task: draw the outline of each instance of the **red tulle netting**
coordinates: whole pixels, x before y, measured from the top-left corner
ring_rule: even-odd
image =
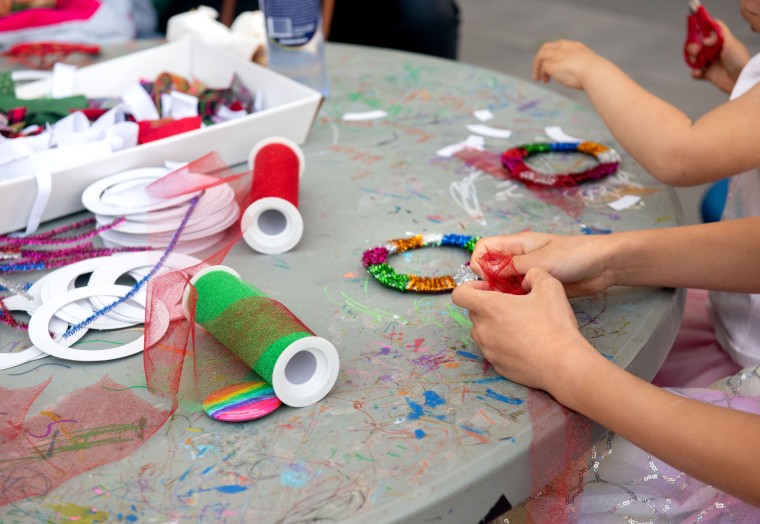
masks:
[[[481,268],[484,279],[492,289],[503,293],[507,293],[517,295],[523,295],[527,293],[522,286],[524,276],[517,271],[514,265],[513,256],[509,253],[501,251],[487,251],[476,260]]]
[[[237,224],[228,229],[209,256],[198,265],[178,271],[170,271],[155,277],[148,282],[146,308],[144,366],[149,393],[171,399],[170,409],[157,408],[155,396],[151,401],[136,394],[132,388],[105,376],[94,384],[77,389],[66,395],[54,405],[41,408],[34,414],[33,406],[52,379],[40,385],[14,389],[0,388],[0,506],[29,497],[43,496],[63,482],[92,469],[121,459],[132,453],[162,426],[182,401],[187,401],[186,408],[198,411],[203,398],[210,392],[232,382],[242,380],[251,370],[193,322],[194,293],[190,293],[187,317],[182,304],[182,296],[193,275],[203,268],[220,263],[241,235]],[[216,153],[211,153],[168,175],[153,187],[152,195],[165,198],[203,190],[225,182],[232,186],[238,205],[245,205],[250,194],[250,172],[233,173]]]
[[[143,359],[147,386],[152,393],[171,398],[175,408],[180,401],[189,411],[201,411],[203,399],[211,392],[227,385],[242,381],[252,372],[248,366],[194,322],[196,294],[189,281],[199,272],[209,266],[221,264],[229,251],[242,236],[239,221],[228,230],[213,252],[197,265],[158,276],[148,282],[145,323],[145,339]],[[226,182],[234,189],[236,201],[242,210],[250,204],[251,184],[251,171],[234,173],[218,154],[214,152],[202,157],[160,179],[148,186],[149,193],[154,197],[169,198],[205,190]],[[187,297],[185,306],[182,301],[187,288]]]
[[[148,401],[138,396],[132,389],[105,376],[96,383],[76,390],[65,396],[55,404],[32,415],[29,408],[48,385],[51,379],[39,385],[14,389],[0,388],[0,506],[25,498],[43,496],[65,481],[101,465],[121,459],[131,454],[156,432],[170,416],[171,412],[157,408]]]
[[[582,495],[587,453],[592,443],[592,425],[589,419],[563,406],[546,393],[539,390],[529,389],[527,401],[532,433],[530,455],[531,491],[525,509],[529,522],[540,524],[551,522],[573,523],[579,518],[576,511],[579,507]],[[524,278],[515,268],[512,254],[500,251],[488,251],[477,259],[485,280],[493,290],[516,295],[526,295],[522,285]]]

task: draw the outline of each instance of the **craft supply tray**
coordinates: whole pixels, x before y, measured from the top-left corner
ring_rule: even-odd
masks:
[[[46,221],[82,210],[81,194],[88,185],[100,178],[132,168],[161,165],[166,161],[189,161],[216,150],[228,164],[235,164],[246,161],[251,148],[261,139],[270,136],[283,136],[302,144],[306,139],[321,101],[321,93],[254,63],[194,40],[184,39],[79,69],[75,74],[74,93],[92,98],[117,96],[126,88],[142,79],[151,79],[166,71],[198,80],[212,87],[227,87],[235,72],[248,88],[262,97],[261,110],[241,118],[209,126],[117,152],[103,160],[85,162],[76,167],[53,172],[51,195],[41,218]],[[34,202],[37,188],[34,176],[0,181],[0,234],[14,231],[25,227]],[[18,87],[16,93],[21,99],[48,96],[51,89],[50,80],[45,80]]]

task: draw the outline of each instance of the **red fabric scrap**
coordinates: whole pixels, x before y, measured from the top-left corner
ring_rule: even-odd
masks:
[[[202,123],[202,119],[199,115],[180,119],[170,119],[170,118],[154,120],[147,120],[138,122],[139,129],[138,136],[138,144],[142,144],[165,138],[201,128]]]

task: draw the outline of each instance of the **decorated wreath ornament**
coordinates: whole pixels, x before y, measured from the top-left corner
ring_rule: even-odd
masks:
[[[599,180],[616,172],[619,166],[621,159],[618,153],[613,149],[595,142],[584,141],[576,142],[531,143],[506,150],[501,155],[501,163],[511,178],[518,180],[529,186],[549,188],[564,188],[573,187],[588,181]],[[575,172],[551,174],[541,172],[525,163],[530,156],[553,152],[579,152],[593,157],[598,163],[590,168]]]

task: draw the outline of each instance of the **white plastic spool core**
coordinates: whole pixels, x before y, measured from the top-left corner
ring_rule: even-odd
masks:
[[[272,385],[276,395],[283,403],[293,407],[302,407],[314,404],[326,396],[335,384],[339,369],[339,357],[334,345],[322,337],[310,336],[298,340],[290,344],[282,353],[276,362],[273,370]]]
[[[301,214],[295,206],[286,200],[278,197],[266,197],[256,201],[247,208],[243,214],[241,221],[241,228],[243,232],[243,238],[250,247],[259,252],[267,254],[277,254],[287,252],[297,245],[303,235],[303,220]]]

